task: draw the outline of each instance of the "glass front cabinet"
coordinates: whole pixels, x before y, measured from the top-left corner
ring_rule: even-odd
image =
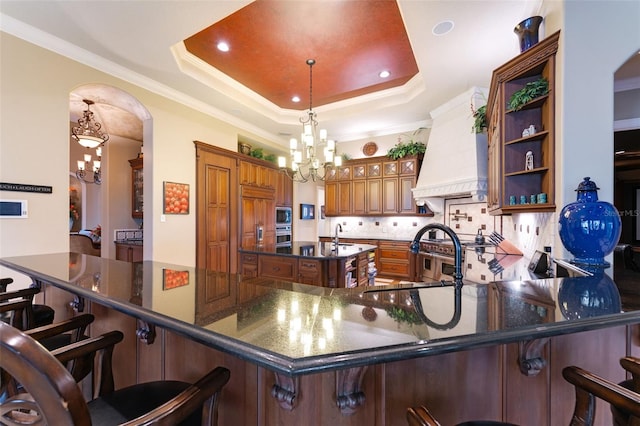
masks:
[[[143,187],[144,189],[143,180],[143,158],[141,157],[129,160],[132,170],[132,218],[143,219]]]

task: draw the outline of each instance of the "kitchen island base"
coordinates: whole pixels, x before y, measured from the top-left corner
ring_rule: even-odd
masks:
[[[405,410],[409,406],[425,405],[445,425],[472,419],[490,419],[507,421],[524,426],[567,426],[572,412],[574,400],[573,387],[561,378],[561,369],[568,365],[577,365],[614,381],[624,381],[625,375],[617,360],[627,354],[640,355],[638,344],[640,334],[638,326],[623,326],[552,337],[541,349],[546,364],[536,376],[523,375],[518,364],[519,342],[368,366],[364,369],[359,386],[361,402],[352,410],[341,409],[336,398],[337,390],[344,389],[345,371],[335,371],[297,376],[292,380],[294,403],[288,408],[272,395],[277,374],[253,363],[211,348],[174,332],[156,326],[156,338],[154,344],[145,344],[135,336],[138,324],[135,318],[89,301],[84,309],[97,317],[90,330],[93,336],[114,328],[125,332],[125,340],[114,350],[114,372],[117,388],[157,379],[193,380],[218,364],[231,370],[231,378],[222,394],[219,411],[219,426],[256,425],[358,426],[362,425],[391,426],[406,425]],[[40,301],[56,303],[62,308],[74,298],[71,294],[46,285]],[[608,405],[599,401],[596,425],[612,424]],[[71,310],[59,309],[61,315],[73,315]],[[346,383],[358,383],[359,379],[348,378]]]

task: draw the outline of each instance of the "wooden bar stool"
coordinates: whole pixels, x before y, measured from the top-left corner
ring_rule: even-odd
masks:
[[[175,381],[162,381],[140,384],[109,392],[91,401],[86,403],[73,377],[53,354],[28,335],[4,322],[0,322],[0,371],[3,375],[0,381],[3,385],[15,381],[27,394],[12,395],[3,401],[0,411],[0,423],[17,424],[28,424],[39,417],[44,424],[66,426],[101,425],[118,425],[129,421],[126,425],[160,424],[183,425],[215,425],[217,421],[217,408],[220,392],[229,379],[229,370],[218,366],[194,384]],[[96,339],[100,340],[103,335],[55,350],[57,356],[70,358],[95,352]],[[110,337],[121,338],[121,332],[110,332]],[[110,368],[109,362],[102,368]]]
[[[26,312],[26,315],[24,319],[24,324],[22,329],[26,329],[46,325],[53,323],[55,312],[51,307],[46,305],[33,303],[34,296],[40,292],[39,288],[33,285],[30,287],[25,289],[12,291],[7,291],[7,286],[15,281],[11,278],[2,278],[0,281],[0,302],[21,298],[29,300],[32,304]]]

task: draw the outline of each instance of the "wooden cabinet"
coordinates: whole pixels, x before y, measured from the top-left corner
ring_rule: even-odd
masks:
[[[258,255],[256,254],[242,254],[241,257],[240,268],[240,272],[243,278],[253,278],[258,276],[258,259],[257,261]]]
[[[347,165],[335,169],[325,182],[325,215],[330,216],[401,215],[417,215],[417,208],[413,200],[412,190],[416,184],[423,156],[412,156],[396,160],[391,160],[387,157],[377,157],[354,160],[349,160]]]
[[[352,181],[352,199],[351,210],[353,214],[358,215],[363,215],[367,214],[367,181],[362,179]]]
[[[338,216],[338,183],[334,181],[325,181],[325,216]]]
[[[298,260],[294,257],[279,256],[259,255],[258,258],[258,275],[261,277],[267,277],[292,281],[294,281],[297,276],[297,267]]]
[[[320,260],[299,258],[298,263],[298,277],[297,281],[301,283],[320,286],[323,286],[325,274],[324,270],[326,263]]]
[[[276,172],[275,179],[276,185],[275,189],[276,201],[276,206],[280,206],[293,207],[293,182],[285,173],[281,172]]]
[[[409,280],[414,276],[414,255],[409,250],[409,241],[395,241],[381,240],[378,245],[378,256],[377,260],[378,275],[384,277],[390,277]]]
[[[142,219],[144,210],[143,197],[144,184],[143,179],[143,157],[139,157],[131,160],[129,160],[132,170],[132,217]]]
[[[116,260],[121,260],[129,262],[139,262],[143,261],[143,246],[140,244],[134,244],[115,242],[116,250]]]
[[[250,185],[264,188],[275,189],[276,183],[276,175],[278,172],[273,168],[265,164],[260,164],[249,161],[240,161],[240,185]]]
[[[239,257],[241,274],[245,278],[264,277],[325,287],[338,288],[361,286],[368,285],[368,266],[371,261],[375,264],[376,250],[363,251],[347,257],[321,257],[289,256],[272,253],[264,253],[242,252]],[[377,241],[363,240],[360,243],[374,245]]]
[[[256,245],[257,241],[257,227],[261,225],[263,232],[263,242],[266,246],[275,244],[275,198],[274,191],[270,189],[247,186],[242,186],[241,191],[241,247],[252,247]]]
[[[558,47],[559,32],[556,32],[494,71],[492,78],[487,106],[489,147],[488,152],[488,203],[489,213],[495,215],[522,212],[532,212],[555,211],[555,146],[555,57]],[[547,79],[549,88],[548,94],[535,99],[516,110],[509,109],[509,101],[513,94],[524,87],[528,83],[536,81],[542,78]],[[531,202],[532,195],[536,196],[542,193],[546,194],[546,203]],[[525,203],[521,202],[523,196]]]

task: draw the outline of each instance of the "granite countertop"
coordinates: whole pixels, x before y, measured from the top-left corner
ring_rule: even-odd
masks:
[[[114,240],[114,243],[117,244],[138,245],[143,246],[143,240],[141,239],[124,239],[122,240]]]
[[[65,252],[25,256],[0,258],[0,264],[89,300],[183,335],[216,349],[274,371],[293,376],[389,362],[493,345],[561,335],[640,322],[640,289],[634,287],[624,292],[607,276],[510,281],[498,281],[487,284],[464,283],[462,287],[440,282],[332,289],[260,277],[242,280],[241,276],[152,261],[129,263],[92,256]],[[217,286],[228,285],[225,296],[212,302],[198,286],[209,284],[214,279]],[[302,323],[303,329],[291,328]]]
[[[276,247],[273,245],[244,247],[239,249],[239,252],[245,253],[267,254],[294,257],[317,258],[344,258],[353,256],[364,251],[376,250],[376,245],[345,243],[340,243],[336,252],[333,242],[295,241],[293,241],[291,247]]]

